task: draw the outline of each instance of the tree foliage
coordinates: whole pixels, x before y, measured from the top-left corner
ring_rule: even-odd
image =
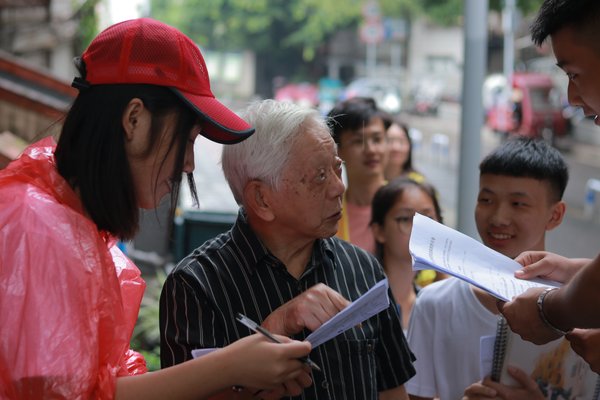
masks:
[[[420,3],[422,7],[421,10],[427,18],[433,22],[443,26],[448,26],[460,24],[464,13],[463,10],[464,0],[422,0]],[[543,0],[517,0],[516,4],[518,9],[525,15],[535,12],[542,5]],[[489,0],[489,9],[501,11],[505,4],[505,0]]]
[[[314,59],[316,49],[323,45],[332,34],[341,29],[358,25],[362,19],[363,0],[165,0],[151,0],[151,16],[178,27],[204,47],[226,50],[250,49],[259,53],[277,49],[281,51],[292,49],[301,53],[305,62]],[[423,15],[435,23],[446,26],[460,24],[463,13],[463,0],[379,0],[382,13],[385,17],[410,19],[417,15]],[[543,0],[517,0],[517,5],[525,15],[538,9]],[[504,4],[504,0],[490,0],[490,8],[500,10]]]
[[[85,0],[79,4],[74,16],[74,17],[79,19],[79,28],[74,45],[75,54],[80,55],[98,33],[98,17],[95,9],[100,0]]]
[[[363,0],[299,0],[293,1],[283,0],[151,0],[151,15],[167,23],[175,25],[203,46],[225,50],[251,49],[260,52],[275,49],[300,49],[306,62],[313,58],[316,50],[336,31],[359,23],[362,17]],[[380,0],[380,6],[386,16],[397,17],[410,16],[419,10],[412,0]]]
[[[257,56],[257,79],[260,85],[267,85],[265,81],[279,75],[291,78],[312,79],[325,73],[318,64],[320,54],[325,54],[328,41],[334,33],[344,29],[357,29],[363,19],[364,0],[150,0],[150,16],[177,27],[189,36],[203,48],[225,51],[252,50]],[[456,25],[461,23],[463,12],[463,0],[379,0],[382,17],[409,20],[422,15],[440,25]],[[524,12],[529,12],[540,6],[542,0],[516,0]],[[504,0],[490,0],[490,8],[501,8]]]
[[[322,64],[318,63],[320,54],[324,54],[328,39],[335,33],[345,28],[356,29],[363,18],[362,13],[364,0],[183,0],[150,0],[150,10],[151,16],[179,28],[204,48],[226,51],[252,50],[256,54],[257,62],[257,90],[263,94],[268,94],[265,87],[270,85],[269,80],[276,76],[280,76],[300,80],[308,79],[313,80],[324,74]],[[379,0],[381,11],[387,17],[408,18],[419,10],[413,0]]]

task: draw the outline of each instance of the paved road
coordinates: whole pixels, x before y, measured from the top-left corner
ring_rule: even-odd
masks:
[[[600,251],[600,200],[597,199],[597,207],[591,219],[584,216],[583,209],[586,183],[589,178],[600,178],[600,146],[576,141],[572,141],[563,153],[569,166],[570,178],[564,198],[567,204],[567,213],[561,226],[548,234],[547,249],[569,257],[595,257]],[[441,110],[439,117],[427,117],[405,116],[411,127],[415,127],[422,132],[423,138],[415,153],[415,166],[432,181],[440,194],[445,221],[449,226],[456,227],[457,190],[458,186],[459,136],[460,109],[458,105],[446,104]],[[500,143],[500,138],[488,130],[482,129],[482,157]],[[432,146],[432,138],[437,132],[449,138],[449,148],[447,153],[441,153]],[[600,136],[600,128],[594,133]],[[591,129],[586,124],[586,130]]]

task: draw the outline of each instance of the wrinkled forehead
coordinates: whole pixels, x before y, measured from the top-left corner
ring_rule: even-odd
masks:
[[[329,161],[337,155],[337,146],[332,137],[327,127],[315,126],[307,127],[301,131],[290,149],[290,154],[288,154],[288,161],[286,164],[293,168],[302,168],[314,163],[324,163]]]

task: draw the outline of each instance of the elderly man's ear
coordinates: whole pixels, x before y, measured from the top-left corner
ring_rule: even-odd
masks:
[[[271,188],[263,182],[258,180],[253,180],[245,185],[244,191],[245,207],[247,208],[247,212],[251,212],[263,220],[268,222],[272,221],[275,217],[272,207],[273,201]]]

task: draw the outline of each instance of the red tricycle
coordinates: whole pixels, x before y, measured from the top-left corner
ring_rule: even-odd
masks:
[[[504,135],[517,135],[542,138],[554,144],[556,139],[565,136],[568,130],[568,120],[564,117],[560,95],[550,76],[539,73],[531,73],[515,72],[512,77],[512,83],[509,94],[502,97],[497,98],[487,114],[487,125],[493,130]]]

